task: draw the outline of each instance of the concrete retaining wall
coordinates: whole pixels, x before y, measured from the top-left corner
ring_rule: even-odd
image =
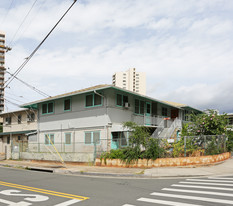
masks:
[[[17,159],[32,160],[38,160],[55,161],[61,161],[60,157],[55,153],[51,154],[52,153],[37,153],[21,152],[20,155],[16,154],[12,156],[12,159]],[[93,153],[88,154],[72,153],[60,153],[60,154],[62,158],[65,162],[93,162],[94,158]]]
[[[208,164],[220,162],[230,158],[231,157],[231,153],[227,152],[222,154],[209,156],[190,157],[170,158],[159,158],[153,161],[153,160],[140,159],[135,163],[134,163],[128,165],[120,160],[118,159],[114,159],[112,160],[108,159],[107,158],[106,163],[103,158],[102,161],[98,158],[96,160],[95,166],[101,166],[120,167],[170,167],[179,166],[198,165],[208,165]]]

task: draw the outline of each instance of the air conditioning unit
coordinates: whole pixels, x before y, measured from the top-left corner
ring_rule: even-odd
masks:
[[[131,105],[127,102],[126,101],[124,107],[127,108],[131,107],[129,106]]]

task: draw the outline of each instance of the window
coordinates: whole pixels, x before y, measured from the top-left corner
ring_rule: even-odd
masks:
[[[162,116],[168,116],[168,109],[164,107],[162,107]]]
[[[128,98],[129,97],[124,95],[118,94],[117,93],[117,98],[116,102],[117,106],[122,106],[120,107],[124,106],[126,105],[124,104],[129,102]]]
[[[52,102],[48,102],[50,103],[46,103],[42,104],[42,114],[50,114],[54,112],[54,103]]]
[[[71,99],[65,99],[64,102],[64,111],[70,111],[71,109]]]
[[[11,124],[11,117],[6,117],[5,122],[6,120],[6,124]]]
[[[8,136],[7,139],[7,144],[10,144],[10,136]]]
[[[20,141],[21,140],[21,136],[18,136],[18,141]]]
[[[128,146],[128,137],[127,132],[112,132],[112,141],[116,143],[115,144],[119,146],[120,147]]]
[[[140,100],[135,99],[135,113],[138,114],[142,114],[143,116],[144,112],[144,108],[145,102]]]
[[[35,114],[33,113],[31,113],[27,115],[27,121],[35,121]]]
[[[65,133],[65,144],[71,144],[71,133]]]
[[[22,118],[22,116],[20,115],[18,115],[18,124],[21,124]]]
[[[100,95],[94,94],[88,94],[90,95],[86,95],[86,107],[88,107],[101,106],[102,104],[102,97]]]
[[[100,144],[100,131],[96,131],[92,132],[91,131],[89,132],[85,132],[85,144],[93,144],[97,143],[95,144]]]
[[[229,120],[229,125],[233,125],[233,117],[230,117]]]
[[[54,134],[45,134],[45,144],[48,145],[54,144]]]
[[[117,106],[122,106],[122,95],[118,94],[117,95]]]
[[[140,108],[139,110],[140,101],[136,99],[135,102],[135,113],[138,114],[139,114]]]
[[[151,104],[147,103],[146,106],[146,112],[147,114],[151,114]]]
[[[184,110],[184,119],[185,121],[189,121],[189,111],[188,110]]]

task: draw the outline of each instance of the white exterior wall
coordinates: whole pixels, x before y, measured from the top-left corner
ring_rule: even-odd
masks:
[[[0,115],[3,117],[3,132],[11,132],[22,131],[33,130],[37,130],[37,113],[35,110],[35,121],[27,121],[27,113],[28,115],[29,111],[19,111],[17,112],[16,112],[4,114]],[[11,124],[7,124],[6,121],[6,117],[10,117],[9,116],[11,117]],[[22,118],[21,123],[18,123],[18,115],[21,115]]]
[[[126,89],[131,91],[136,92],[143,95],[146,95],[146,76],[145,72],[136,72],[136,70],[135,68],[131,68],[125,72],[116,72],[113,76],[113,82],[112,80],[113,85]],[[126,82],[123,82],[124,81]]]
[[[15,132],[33,130],[37,130],[37,111],[21,110],[22,111],[18,111],[0,114],[3,119],[3,132],[13,133]],[[5,153],[7,159],[11,158],[12,146],[11,146],[14,142],[18,142],[18,136],[20,136],[21,140],[25,141],[28,138],[24,135],[26,134],[8,134],[10,135],[6,135],[0,138],[0,153]],[[27,121],[27,115],[30,113],[34,113],[35,115],[35,121]],[[11,117],[11,123],[9,124],[6,123],[6,117]],[[21,115],[21,123],[18,123],[18,115]],[[7,142],[7,138],[10,138],[10,142],[8,144]]]

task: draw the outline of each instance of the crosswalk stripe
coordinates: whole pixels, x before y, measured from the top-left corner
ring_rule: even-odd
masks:
[[[178,189],[168,188],[164,188],[161,190],[168,191],[179,192],[188,193],[203,194],[213,195],[222,196],[233,197],[233,194],[227,193],[212,192],[208,191],[203,191],[197,190],[199,191],[195,190],[186,190]]]
[[[229,178],[221,177],[208,177],[208,179],[214,179],[227,180],[233,180],[233,178]]]
[[[81,202],[82,200],[73,199],[59,204],[53,205],[56,206],[68,206],[74,204],[78,202]]]
[[[229,191],[233,191],[233,188],[229,188],[215,187],[204,186],[190,185],[186,185],[172,184],[171,186],[175,187],[179,187],[192,188],[206,189],[219,190]]]
[[[221,180],[216,180],[202,179],[186,179],[187,181],[191,181],[204,182],[219,182],[222,183],[220,182],[225,183],[233,183],[233,181]]]
[[[127,204],[125,204],[123,205],[121,206],[134,206],[136,205]]]
[[[151,193],[151,195],[165,197],[173,198],[177,198],[189,200],[195,200],[209,202],[220,203],[224,204],[228,204],[233,205],[233,201],[229,200],[219,199],[214,198],[210,198],[195,196],[179,195],[171,194],[163,193],[153,192],[155,193]]]
[[[139,198],[138,201],[153,203],[156,203],[161,205],[162,203],[162,205],[177,206],[201,206],[203,205],[192,204],[179,202],[169,201],[155,199],[145,198]]]
[[[201,182],[180,182],[178,183],[187,184],[193,184],[208,185],[223,186],[233,186],[233,184],[229,184],[217,183]]]

